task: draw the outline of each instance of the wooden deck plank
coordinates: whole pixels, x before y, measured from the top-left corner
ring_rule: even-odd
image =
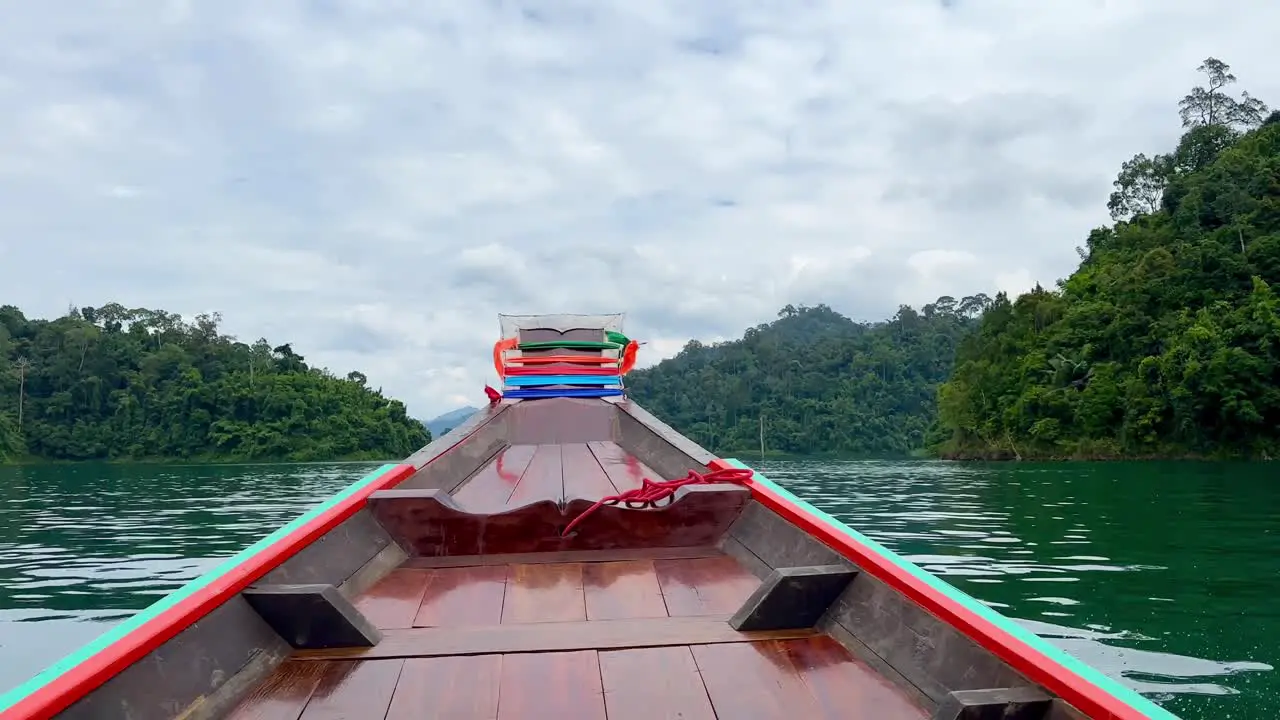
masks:
[[[501,619],[501,624],[582,621],[586,620],[582,565],[575,563],[561,564],[511,565],[508,578]]]
[[[329,667],[329,663],[299,662],[286,660],[266,679],[250,692],[232,712],[227,715],[227,720],[298,720],[319,682]]]
[[[717,716],[737,720],[815,720],[824,716],[808,688],[775,642],[701,645],[690,648]],[[839,717],[848,720],[876,720],[877,716],[859,714],[847,707]]]
[[[427,578],[421,600],[411,624],[420,627],[442,626],[493,625],[501,622],[508,578],[508,567],[503,565],[436,569],[425,571]]]
[[[913,702],[905,692],[864,663],[851,657],[849,652],[832,638],[825,635],[776,643],[814,696],[824,718],[866,717],[881,720],[925,720],[930,714]]]
[[[669,615],[673,617],[686,616],[731,614],[736,611],[761,581],[748,572],[731,556],[713,558],[654,560],[655,570]]]
[[[561,503],[564,493],[561,445],[537,445],[535,454],[508,499],[506,507],[511,508],[520,507],[539,500],[550,500]]]
[[[562,445],[562,457],[564,492],[565,499],[581,498],[593,501],[617,494],[617,489],[586,443],[576,443]]]
[[[691,650],[686,646],[661,647],[599,652],[599,660],[608,720],[717,720]]]
[[[587,619],[594,620],[656,617],[667,617],[668,613],[658,581],[653,561],[649,560],[586,564],[582,566],[582,572],[586,614]]]
[[[605,708],[597,653],[592,650],[531,655],[511,655],[503,657],[501,677],[500,698],[497,719],[503,720],[606,720]]]
[[[307,705],[300,720],[356,720],[366,718],[381,718],[385,716],[401,672],[403,661],[398,659],[366,662],[335,662],[330,664]]]
[[[726,554],[716,546],[702,546],[662,548],[628,548],[609,550],[580,550],[501,554],[409,558],[402,564],[401,568],[435,568],[517,564],[538,564],[571,562],[578,563],[595,563],[620,561],[715,557],[722,557]]]
[[[377,629],[405,628],[412,627],[428,584],[430,571],[396,568],[355,600],[354,605]]]
[[[504,508],[526,470],[533,459],[538,446],[534,445],[512,445],[501,450],[493,460],[453,493],[453,498],[467,510],[486,513],[497,512]]]
[[[502,663],[502,655],[478,655],[411,659],[406,660],[385,720],[492,720],[497,717]]]
[[[643,618],[620,620],[598,620],[578,622],[545,622],[511,625],[417,628],[384,631],[382,642],[372,647],[298,651],[292,657],[297,660],[315,661],[344,659],[356,660],[512,653],[532,653],[589,649],[615,649],[720,643],[739,643],[763,640],[802,638],[812,636],[818,632],[812,628],[751,632],[734,631],[727,623],[728,615],[711,617]]]
[[[611,441],[595,441],[588,444],[589,448],[617,490],[621,492],[641,486],[643,478],[659,481],[664,479],[661,475],[629,453],[616,443]]]

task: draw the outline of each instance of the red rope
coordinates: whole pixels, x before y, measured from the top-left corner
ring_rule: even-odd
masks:
[[[575,526],[582,522],[586,517],[601,507],[621,503],[631,509],[639,509],[647,507],[656,507],[659,501],[673,496],[679,488],[689,485],[724,483],[747,485],[754,473],[750,468],[724,468],[703,474],[691,470],[686,477],[669,481],[653,481],[647,478],[642,478],[642,486],[600,500],[573,519],[562,532],[562,537],[567,537]]]

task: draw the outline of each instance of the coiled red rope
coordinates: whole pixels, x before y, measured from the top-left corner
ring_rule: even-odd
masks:
[[[605,505],[615,505],[621,503],[631,509],[640,509],[648,507],[656,507],[661,500],[672,497],[679,488],[690,485],[725,483],[747,486],[753,475],[753,471],[748,468],[726,468],[704,473],[691,470],[686,477],[668,481],[654,481],[643,477],[641,486],[600,500],[573,519],[562,532],[562,537],[567,537],[574,528],[593,512]]]

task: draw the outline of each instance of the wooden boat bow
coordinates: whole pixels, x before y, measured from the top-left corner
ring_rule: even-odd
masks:
[[[717,458],[628,399],[623,381],[639,344],[622,334],[621,315],[502,316],[503,337],[494,350],[495,369],[504,382],[490,406],[398,464],[385,465],[0,698],[3,720],[218,718],[585,718],[600,720],[783,718],[955,719],[996,717],[1042,720],[1173,718],[1171,714],[735,461]]]

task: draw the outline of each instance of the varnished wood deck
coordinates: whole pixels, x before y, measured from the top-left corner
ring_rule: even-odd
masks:
[[[748,634],[732,632],[725,621],[759,583],[727,555],[707,557],[397,569],[357,600],[355,605],[385,632],[375,648],[300,653],[287,662],[230,716],[234,718],[398,718],[501,719],[539,718],[609,720],[665,718],[872,718],[888,720],[927,717],[908,697],[829,638],[806,631]]]
[[[611,650],[431,657],[359,661],[288,661],[230,716],[237,719],[310,720],[648,720],[681,718],[685,720],[837,720],[923,720],[928,715],[872,670],[849,656],[846,650],[826,635],[803,639]]]
[[[453,493],[454,500],[471,512],[496,512],[543,500],[562,502],[576,498],[595,500],[640,486],[643,477],[660,480],[661,476],[612,442],[601,442],[555,445],[513,445],[499,452],[498,456]]]
[[[395,570],[355,601],[355,606],[379,628],[388,631],[418,627],[450,627],[553,622],[731,615],[760,582],[732,558],[719,553],[705,557],[592,562],[486,565],[424,569],[402,567]]]
[[[384,635],[375,647],[296,653],[229,715],[235,719],[324,720],[659,720],[819,719],[918,720],[928,716],[909,697],[830,638],[808,630],[738,633],[726,622],[759,584],[759,580],[718,549],[685,547],[410,559],[354,601],[356,606]],[[639,486],[643,478],[664,479],[610,441],[579,444],[510,446],[454,492],[454,500],[471,512],[494,513],[543,500],[597,499]]]

